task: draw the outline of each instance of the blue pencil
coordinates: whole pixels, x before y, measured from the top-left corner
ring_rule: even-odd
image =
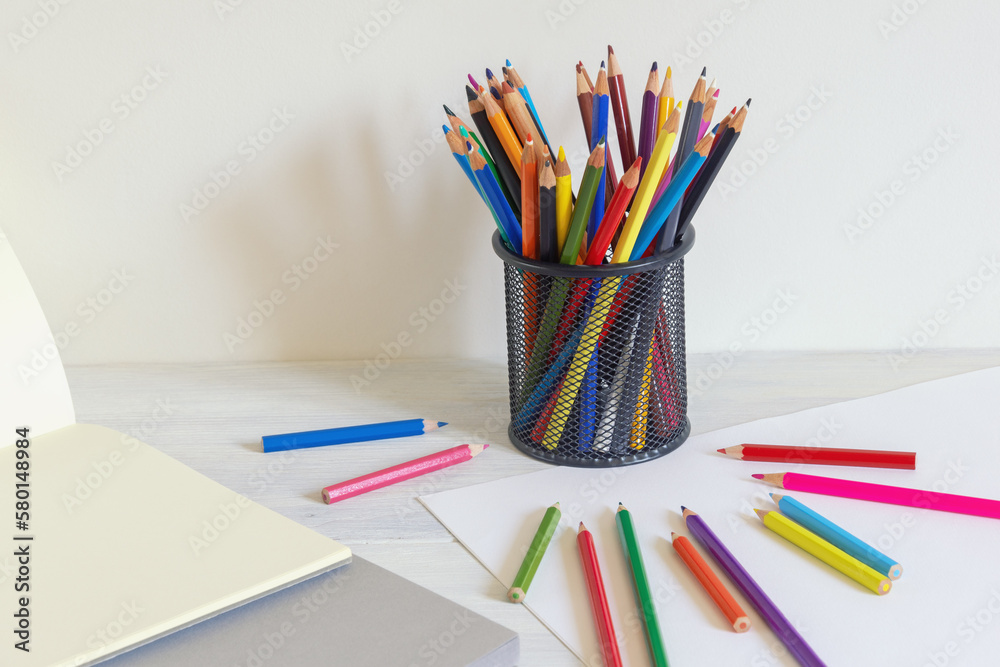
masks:
[[[784,515],[870,567],[894,580],[901,576],[902,567],[892,559],[791,497],[772,493],[771,497]]]
[[[543,405],[548,396],[556,385],[571,360],[584,329],[582,320],[566,342],[549,369],[533,389],[518,414],[517,419],[523,423],[534,419],[535,414]]]
[[[509,247],[512,247],[500,219],[472,171],[468,157],[462,148],[466,145],[466,141],[456,136],[454,132],[446,126],[443,126],[446,139],[451,149],[455,159],[491,213],[494,219],[504,243]]]
[[[601,141],[605,139],[608,128],[610,97],[605,64],[603,61],[594,87],[590,150],[593,151]],[[605,165],[602,169],[587,229],[587,241],[588,245],[594,238],[605,211]]]
[[[410,419],[397,421],[276,435],[264,436],[262,442],[264,452],[284,451],[322,446],[361,442],[384,439],[421,435],[446,425],[446,423],[423,419]]]
[[[513,211],[502,193],[496,180],[483,157],[470,142],[466,142],[471,168],[498,215],[509,240],[512,251],[517,255],[521,255],[523,251],[521,229]]]
[[[714,135],[708,133],[695,147],[676,173],[659,200],[653,208],[647,215],[634,245],[629,260],[633,261],[641,258],[645,251],[653,241],[656,235],[668,222],[668,218],[683,196],[688,186],[697,174],[704,163],[711,146]]]

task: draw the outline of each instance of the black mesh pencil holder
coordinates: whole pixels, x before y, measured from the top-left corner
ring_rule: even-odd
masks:
[[[514,445],[526,454],[550,463],[582,467],[605,467],[634,464],[654,459],[678,448],[689,434],[685,356],[683,257],[694,243],[694,231],[691,227],[670,252],[629,263],[598,266],[572,266],[528,260],[510,253],[495,232],[493,249],[504,262],[508,365],[511,422],[507,431]]]

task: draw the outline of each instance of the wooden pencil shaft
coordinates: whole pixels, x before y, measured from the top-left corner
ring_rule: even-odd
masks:
[[[557,528],[562,514],[558,502],[546,510],[527,551],[517,574],[508,593],[509,599],[513,602],[523,602],[553,535]]]

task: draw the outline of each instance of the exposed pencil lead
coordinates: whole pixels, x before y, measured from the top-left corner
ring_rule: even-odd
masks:
[[[506,67],[512,67],[511,61],[508,59],[506,59]]]
[[[656,61],[655,60],[652,64],[651,71],[656,71],[658,70],[658,66]]]
[[[606,65],[605,61],[602,60],[600,66],[601,69],[606,69]]]
[[[748,98],[747,103],[746,101],[745,106],[749,107],[751,103],[752,98]]]
[[[700,76],[704,78],[707,74],[707,67],[703,67],[703,69]]]
[[[752,474],[751,476],[755,479],[762,480],[764,477],[764,475],[762,474]]]
[[[444,110],[448,116],[453,116],[457,115],[446,105],[443,105]]]

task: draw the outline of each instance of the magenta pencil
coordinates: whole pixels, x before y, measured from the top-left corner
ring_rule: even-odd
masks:
[[[370,491],[467,461],[482,453],[488,444],[464,444],[423,457],[379,471],[326,487],[322,492],[324,502],[330,504]]]
[[[754,478],[759,479],[784,489],[869,501],[1000,519],[1000,501],[996,500],[930,491],[796,473],[775,473],[773,474],[754,474]]]

